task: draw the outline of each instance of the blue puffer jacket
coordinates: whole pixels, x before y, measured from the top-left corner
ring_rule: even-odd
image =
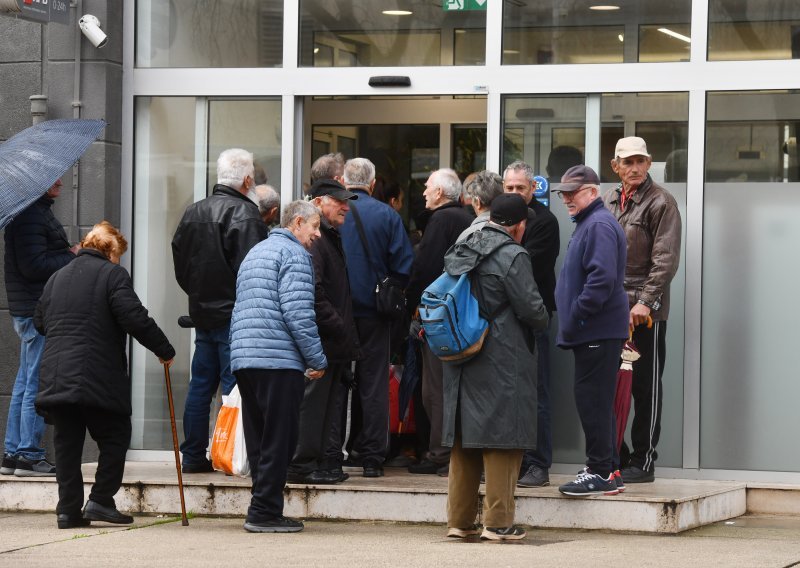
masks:
[[[315,319],[314,303],[315,297],[315,281],[311,256],[292,233],[285,229],[273,229],[268,238],[252,248],[246,256],[239,269],[236,286],[236,298],[231,321],[231,371],[243,369],[288,369],[304,371],[308,368],[323,369],[327,367]]]

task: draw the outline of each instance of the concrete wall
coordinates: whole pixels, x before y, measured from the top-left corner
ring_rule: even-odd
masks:
[[[76,242],[98,221],[106,219],[115,224],[120,223],[120,189],[122,101],[122,2],[99,0],[83,0],[81,14],[89,13],[98,17],[110,40],[103,49],[95,49],[90,42],[76,33],[77,17],[73,8],[70,26],[55,24],[43,25],[0,15],[0,143],[31,124],[29,96],[43,94],[48,96],[48,119],[73,117],[75,54],[76,40],[80,41],[81,51],[81,118],[103,118],[110,124],[98,140],[86,153],[80,162],[77,207],[74,198],[72,169],[63,176],[63,190],[53,209],[56,216],[63,224],[71,241]],[[9,401],[18,365],[19,341],[13,329],[5,292],[4,274],[0,286],[0,440],[4,439]],[[93,444],[87,444],[84,460],[96,459],[96,449]],[[48,427],[46,438],[48,457],[52,458],[52,430]],[[4,253],[4,245],[0,241],[0,252]]]

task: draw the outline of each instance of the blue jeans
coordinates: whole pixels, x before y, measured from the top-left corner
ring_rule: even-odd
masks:
[[[46,338],[35,330],[32,317],[21,317],[13,316],[13,327],[21,341],[19,368],[12,391],[4,444],[5,454],[21,456],[34,461],[44,459],[45,451],[41,444],[45,426],[43,418],[37,414],[34,405],[35,399],[38,393],[39,379],[39,369]]]
[[[538,357],[537,368],[537,377],[538,381],[537,390],[538,399],[537,412],[537,450],[526,450],[523,459],[522,466],[523,474],[532,464],[548,471],[552,463],[552,438],[550,396],[550,378],[549,327],[535,332],[536,348]]]
[[[191,378],[186,400],[183,418],[184,441],[180,448],[183,455],[183,464],[198,465],[205,461],[209,438],[210,407],[212,399],[221,381],[223,395],[228,395],[236,383],[230,367],[230,346],[229,339],[230,323],[225,326],[213,329],[196,329],[195,349],[191,367]]]

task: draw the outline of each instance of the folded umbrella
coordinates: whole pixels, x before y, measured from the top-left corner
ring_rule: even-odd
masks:
[[[41,197],[78,160],[106,126],[105,120],[67,119],[58,119],[43,122],[21,131],[0,145],[0,230],[4,227],[17,215]]]
[[[408,416],[410,404],[415,389],[420,379],[417,367],[417,349],[420,344],[419,339],[410,335],[406,342],[406,355],[403,370],[401,377],[398,396],[399,415],[399,424],[398,433],[402,433],[404,428],[408,423]]]
[[[631,405],[632,379],[632,366],[641,356],[632,339],[633,329],[630,329],[630,335],[624,346],[620,357],[622,361],[617,376],[616,392],[614,402],[614,412],[616,427],[616,449],[618,454],[624,438]],[[647,328],[652,327],[652,319],[648,316]]]

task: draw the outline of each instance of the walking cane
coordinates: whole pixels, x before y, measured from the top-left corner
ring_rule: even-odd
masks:
[[[180,460],[178,440],[177,434],[173,400],[169,367],[168,363],[164,363],[164,367],[166,386],[172,433],[174,454],[177,473],[180,497],[182,522],[182,526],[188,526],[189,524],[186,512]]]

